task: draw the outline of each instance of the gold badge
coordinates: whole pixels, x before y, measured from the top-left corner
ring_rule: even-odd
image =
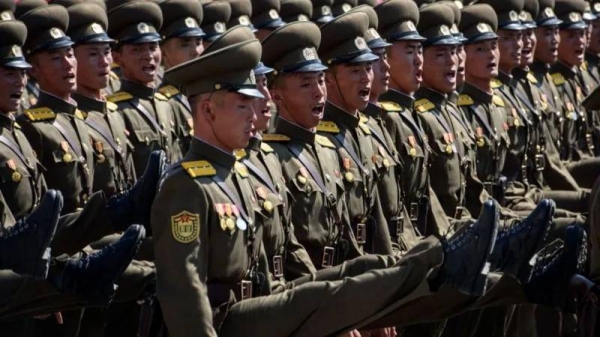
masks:
[[[101,154],[99,154],[98,157],[97,162],[100,164],[104,163],[106,160],[106,159],[105,155]]]
[[[20,47],[17,45],[13,45],[11,49],[12,56],[15,57],[21,57],[23,56],[21,47]]]
[[[139,33],[149,33],[149,27],[146,23],[142,22],[137,25],[137,29]]]
[[[104,30],[100,24],[96,23],[92,23],[90,26],[90,28],[94,33],[99,34],[104,32]]]
[[[331,10],[329,6],[322,6],[320,10],[321,14],[322,15],[324,16],[331,15]]]
[[[14,182],[18,182],[21,181],[22,177],[21,173],[17,172],[19,171],[14,171],[11,176],[11,177]]]
[[[245,178],[249,176],[246,166],[239,162],[236,162],[234,166],[236,171],[240,177]]]
[[[215,32],[219,33],[223,33],[225,30],[225,25],[221,22],[217,22],[214,24],[214,28]]]
[[[365,38],[358,36],[360,37],[356,37],[356,40],[355,38],[354,43],[357,48],[357,49],[362,50],[367,49],[367,45],[364,39]]]
[[[415,24],[411,21],[407,21],[406,24],[407,29],[410,31],[416,31],[416,29]]]
[[[450,35],[450,31],[448,27],[446,25],[442,25],[441,27],[440,25],[440,30],[438,31],[442,34],[440,35]]]
[[[509,13],[509,17],[511,21],[517,21],[519,20],[518,15],[516,12],[517,11],[510,11]]]
[[[247,15],[241,15],[238,19],[239,23],[246,26],[250,24],[250,21]]]
[[[551,7],[547,7],[546,9],[545,7],[544,13],[546,17],[554,17],[555,15],[552,8]]]
[[[446,149],[445,149],[448,154],[452,154],[453,152],[452,146],[451,144],[447,144],[446,147]]]
[[[354,176],[352,172],[345,172],[344,175],[345,180],[351,183],[354,181]]]
[[[272,212],[274,208],[273,204],[270,201],[266,200],[265,202],[264,200],[263,206],[264,210],[268,212],[268,213],[272,213]]]
[[[197,27],[196,21],[192,18],[191,17],[187,17],[184,21],[185,25],[189,28]]]
[[[485,23],[479,23],[477,26],[477,30],[481,33],[489,32],[490,30],[489,26]]]
[[[315,48],[311,48],[305,48],[302,52],[303,56],[305,60],[313,60],[317,59],[316,52]]]
[[[483,138],[478,138],[476,143],[478,147],[484,147],[485,143],[485,139]]]
[[[50,35],[55,39],[56,39],[60,38],[64,36],[64,34],[61,29],[57,28],[51,28],[50,31]]]
[[[0,13],[0,18],[3,22],[4,21],[12,20],[12,17],[11,12],[7,11],[3,11],[5,12]]]
[[[569,20],[572,22],[577,22],[581,20],[581,16],[580,15],[578,12],[571,12],[569,15]]]
[[[341,8],[344,13],[349,11],[353,8],[352,7],[350,4],[346,3],[344,3]]]
[[[410,148],[409,152],[410,156],[415,157],[417,154],[417,150],[413,147],[411,148]]]
[[[187,211],[183,211],[171,217],[171,226],[173,238],[177,241],[181,243],[188,243],[192,242],[198,238],[200,229],[199,215]]]
[[[302,176],[303,175],[298,175],[297,179],[299,183],[303,185],[306,184],[307,180],[306,177]]]

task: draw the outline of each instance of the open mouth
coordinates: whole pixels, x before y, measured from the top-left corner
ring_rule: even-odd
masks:
[[[422,70],[416,70],[415,75],[415,80],[419,83],[423,82],[422,81]]]
[[[531,56],[532,49],[528,48],[526,49],[524,48],[521,53],[522,57],[527,58],[530,56]]]
[[[318,116],[322,115],[324,111],[324,103],[320,103],[314,107],[311,111],[313,115]]]
[[[458,74],[463,75],[465,70],[465,67],[461,67],[463,66],[459,67],[458,66],[457,73]]]
[[[488,62],[487,68],[488,70],[493,71],[497,69],[497,65],[496,62],[490,62],[489,64]]]
[[[13,93],[8,96],[12,99],[20,100],[23,94],[23,91],[19,91],[14,93]]]
[[[70,82],[74,82],[75,80],[75,75],[74,73],[70,73],[68,74],[63,78]]]
[[[371,88],[366,88],[359,91],[359,94],[362,99],[366,99],[367,100],[369,99],[370,89]]]
[[[271,113],[270,112],[271,108],[267,103],[267,106],[262,110],[261,111],[262,114],[267,117],[271,117]]]
[[[579,57],[583,57],[584,51],[584,49],[575,49],[574,51],[575,55]]]
[[[142,70],[146,73],[152,75],[154,75],[156,71],[156,66],[151,64],[152,65],[149,65],[142,67]]]
[[[456,70],[448,72],[445,75],[446,80],[450,83],[455,83],[456,79]]]

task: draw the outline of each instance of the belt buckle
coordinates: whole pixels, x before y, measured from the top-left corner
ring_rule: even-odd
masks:
[[[543,155],[542,154],[538,154],[536,155],[535,156],[535,163],[536,169],[537,171],[541,171],[544,170],[545,166],[545,159]]]
[[[284,273],[283,272],[283,260],[281,255],[277,255],[273,256],[273,271],[274,277],[278,278],[283,277]]]
[[[454,218],[457,219],[461,219],[464,211],[464,207],[460,206],[457,206],[455,211],[455,215]]]
[[[366,237],[367,235],[366,230],[366,226],[364,223],[361,223],[357,224],[356,236],[357,242],[359,244],[365,244],[366,242]]]
[[[410,219],[412,222],[416,222],[417,221],[418,213],[418,205],[416,202],[412,202],[410,205]]]
[[[333,265],[335,250],[333,247],[329,246],[325,246],[323,250],[322,267],[327,268],[332,267]]]
[[[243,300],[252,298],[253,288],[252,281],[242,280],[240,283],[240,294],[241,300]]]

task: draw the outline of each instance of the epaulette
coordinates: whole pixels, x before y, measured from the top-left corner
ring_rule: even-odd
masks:
[[[329,121],[320,121],[317,127],[317,131],[323,132],[334,133],[338,133],[340,132],[339,128],[335,122]]]
[[[291,139],[290,138],[284,135],[278,134],[263,134],[262,136],[262,140],[268,142],[279,142],[288,141]]]
[[[431,101],[426,98],[425,98],[417,100],[414,104],[414,108],[419,112],[425,112],[435,108],[435,105]]]
[[[503,83],[499,80],[495,78],[491,80],[491,86],[494,90],[495,89],[499,88],[503,86]]]
[[[109,75],[110,77],[115,80],[119,80],[120,79],[118,75],[115,72],[111,71],[110,70]]]
[[[587,71],[588,67],[588,63],[589,62],[585,61],[581,64],[580,68],[581,66],[581,70],[582,69]]]
[[[370,135],[371,133],[371,131],[369,127],[366,123],[367,122],[359,122],[358,126],[362,129],[365,134]]]
[[[505,104],[503,100],[500,96],[496,95],[493,95],[492,100],[493,103],[498,106],[503,107],[505,106]]]
[[[379,104],[382,108],[383,109],[388,112],[398,112],[403,110],[403,108],[398,104],[394,102],[384,101],[386,102],[379,102]]]
[[[211,176],[216,174],[215,168],[207,161],[201,160],[199,161],[182,162],[181,165],[192,178],[207,176]]]
[[[466,94],[461,94],[458,99],[458,102],[457,102],[459,106],[466,106],[473,105],[474,103],[473,99],[468,95]]]
[[[34,122],[36,121],[40,121],[54,119],[56,118],[56,114],[50,109],[46,107],[40,107],[42,108],[38,108],[25,110],[24,114],[28,117],[29,120]]]
[[[85,120],[87,117],[87,112],[82,111],[78,109],[76,109],[75,114],[75,116],[81,120]]]
[[[175,86],[171,85],[168,85],[164,86],[158,90],[161,94],[168,98],[170,98],[179,94],[180,92]]]
[[[274,149],[269,145],[267,143],[261,142],[261,143],[260,147],[263,152],[268,153],[274,152]]]
[[[554,84],[558,86],[564,84],[566,81],[564,77],[561,73],[553,73],[555,74],[551,74],[552,79]]]
[[[118,92],[113,94],[106,97],[107,101],[114,103],[118,103],[123,101],[127,101],[128,100],[133,99],[133,96],[127,92],[121,91]]]
[[[166,101],[170,100],[169,99],[163,95],[163,94],[159,92],[155,92],[154,97],[159,100]]]
[[[13,125],[14,128],[21,129],[21,127],[18,123],[14,122]]]
[[[106,104],[108,111],[114,112],[118,110],[118,106],[114,103],[110,101],[107,101]]]
[[[526,77],[529,82],[533,84],[537,84],[538,83],[537,78],[532,74],[534,73],[528,72],[527,76]]]
[[[365,124],[369,121],[368,117],[367,117],[362,113],[360,113],[359,116],[359,123]]]
[[[120,65],[118,63],[114,62],[111,64],[111,69],[115,69],[120,68]]]
[[[326,137],[321,135],[316,134],[318,135],[315,135],[315,141],[322,146],[330,148],[335,149],[335,145]]]
[[[247,153],[244,149],[234,150],[234,154],[237,160],[240,160],[246,157]]]

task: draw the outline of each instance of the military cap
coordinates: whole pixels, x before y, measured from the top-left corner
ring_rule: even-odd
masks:
[[[492,7],[486,4],[477,4],[473,5],[467,6],[461,10],[462,16],[461,22],[459,26],[460,31],[462,32],[467,40],[466,44],[474,43],[485,40],[493,39],[497,39],[498,37],[496,33],[498,25],[496,14]]]
[[[427,39],[423,42],[423,46],[426,47],[433,45],[455,45],[462,44],[453,35],[449,28],[454,24],[454,14],[447,6],[441,3],[436,3],[423,7],[419,10],[420,14],[420,19],[417,28],[421,35]]]
[[[561,24],[562,22],[556,15],[554,9],[555,4],[555,0],[538,0],[539,8],[538,16],[535,19],[537,26],[541,27],[542,26],[556,26]]]
[[[32,67],[25,61],[21,48],[25,42],[27,34],[27,29],[24,23],[14,20],[0,21],[0,36],[3,36],[0,40],[0,65],[4,67],[13,68],[20,68],[24,69]]]
[[[159,33],[161,34],[162,39],[166,39],[174,37],[203,37],[204,33],[199,27],[203,17],[203,13],[202,6],[199,2],[186,0],[166,0],[159,4],[163,17],[163,23]]]
[[[357,5],[367,5],[371,7],[373,7],[377,5],[377,0],[358,0],[357,3]]]
[[[225,33],[221,34],[216,38],[208,45],[204,51],[204,53],[210,53],[223,48],[230,45],[245,41],[252,40],[256,38],[254,34],[248,26],[239,25],[228,29]]]
[[[266,66],[263,62],[259,62],[255,68],[254,69],[254,74],[257,76],[261,75],[265,75],[273,72],[274,70],[275,69]]]
[[[15,18],[20,19],[20,17],[24,15],[26,13],[36,8],[48,6],[48,3],[44,0],[22,0],[16,3],[16,7],[14,13]]]
[[[560,29],[585,29],[587,26],[582,16],[585,9],[585,2],[582,0],[556,0],[555,5],[555,11],[558,18],[563,21],[560,25]]]
[[[539,13],[539,4],[538,0],[524,0],[524,5],[523,9],[519,15],[520,20],[522,25],[527,29],[531,29],[537,27],[535,19]]]
[[[86,3],[90,3],[95,4],[101,7],[103,11],[105,11],[106,13],[107,8],[106,1],[102,0],[51,0],[51,4],[54,4],[61,5],[68,8],[69,7],[77,4]]]
[[[455,2],[453,1],[442,1],[443,4],[448,6],[453,12],[454,16],[454,22],[450,30],[452,34],[459,42],[464,43],[468,41],[460,31],[458,27],[461,21],[461,9],[462,7],[457,6]]]
[[[388,0],[381,3],[374,8],[378,16],[379,22],[378,30],[387,41],[400,41],[404,40],[423,41],[426,39],[420,35],[416,28],[419,21],[419,11],[417,6],[412,0]]]
[[[140,44],[154,42],[159,42],[161,38],[158,32],[162,24],[162,14],[159,6],[153,2],[147,1],[145,2],[128,2],[111,10],[108,12],[109,26],[109,35],[114,38],[118,44]]]
[[[107,15],[104,10],[99,6],[94,3],[78,3],[67,8],[69,16],[69,26],[67,30],[67,35],[72,39],[75,44],[88,43],[110,43],[115,41],[106,34],[108,23]]]
[[[333,20],[332,9],[333,4],[333,0],[312,0],[313,10],[313,14],[310,20],[319,24],[323,24]]]
[[[65,33],[69,23],[69,16],[66,8],[59,5],[46,5],[48,6],[38,7],[29,11],[21,16],[20,20],[27,26],[28,35],[24,47],[28,56],[38,51],[45,50],[51,50],[68,47],[73,45],[72,41]]]
[[[594,12],[592,10],[591,5],[590,3],[586,1],[585,4],[585,9],[582,16],[585,21],[594,21],[598,18]]]
[[[413,1],[415,2],[418,8],[420,8],[424,6],[429,5],[435,2],[435,0],[417,0]]]
[[[0,21],[13,20],[15,19],[14,14],[16,8],[16,4],[14,0],[0,0]]]
[[[378,19],[377,15],[375,11],[371,6],[367,5],[361,5],[353,8],[351,11],[359,11],[364,13],[368,16],[369,20],[369,27],[365,35],[365,39],[369,48],[371,49],[378,48],[384,48],[390,46],[391,44],[384,41],[381,37],[377,31],[378,23]]]
[[[525,29],[520,20],[519,15],[523,9],[524,4],[524,0],[481,0],[477,3],[482,3],[489,4],[495,11],[497,15],[498,21],[498,29],[511,30],[521,30]]]
[[[138,2],[141,0],[106,0],[106,2],[105,3],[107,12],[109,12],[116,8],[126,3],[131,2]]]
[[[313,12],[313,4],[308,0],[282,0],[281,2],[280,15],[283,21],[287,23],[298,21],[309,21],[312,16]]]
[[[351,10],[352,8],[357,6],[357,0],[334,0],[332,6],[332,13],[334,17],[336,17],[347,12]]]
[[[367,15],[359,11],[352,11],[343,14],[321,27],[321,32],[322,38],[318,53],[326,62],[329,65],[333,65],[347,63],[358,63],[371,62],[377,60],[378,56],[374,55],[369,48],[365,40],[365,36],[369,25],[369,19]]]
[[[598,17],[599,17],[600,13],[600,2],[596,1],[594,1],[591,5],[591,12]]]
[[[191,97],[200,94],[223,90],[233,92],[252,97],[265,98],[256,88],[256,82],[253,70],[261,59],[261,44],[256,38],[227,46],[209,53],[204,53],[198,58],[175,67],[165,72],[165,79],[170,83],[181,88],[184,95]]]
[[[204,16],[203,21],[200,28],[204,31],[206,40],[211,41],[226,31],[226,25],[230,20],[232,11],[229,3],[225,1],[213,1],[202,4]]]
[[[279,14],[280,4],[280,0],[252,0],[252,14],[251,21],[255,28],[260,29],[273,29],[281,26],[286,23],[280,18]]]
[[[322,64],[317,53],[321,40],[321,33],[318,27],[312,22],[308,22],[296,21],[298,22],[289,23],[277,29],[267,36],[262,43],[263,47],[263,51],[262,60],[266,65],[275,69],[274,74],[308,72],[317,72],[326,70],[328,68]]]
[[[227,0],[231,8],[231,15],[229,20],[227,24],[227,29],[238,25],[242,25],[247,26],[254,31],[256,31],[249,18],[252,16],[252,4],[250,0]]]

